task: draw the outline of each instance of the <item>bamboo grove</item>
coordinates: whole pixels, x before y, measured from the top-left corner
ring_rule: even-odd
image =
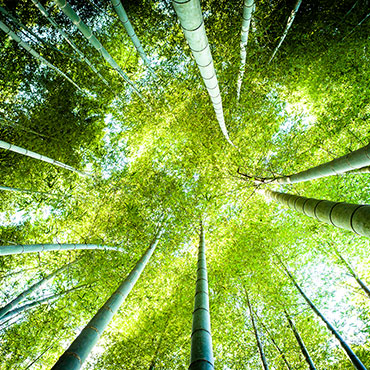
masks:
[[[368,1],[215,0],[87,0],[3,0],[0,5],[1,88],[0,93],[0,165],[1,169],[0,202],[0,369],[236,369],[370,369],[370,289],[369,258],[370,216],[369,175],[370,171],[369,8]]]

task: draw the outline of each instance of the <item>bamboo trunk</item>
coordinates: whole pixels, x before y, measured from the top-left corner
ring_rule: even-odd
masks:
[[[58,274],[62,272],[70,266],[77,261],[74,261],[68,264],[67,264],[56,270],[41,280],[34,284],[30,287],[20,294],[10,302],[0,309],[0,319],[14,307],[28,296],[36,291],[52,279]]]
[[[45,196],[57,197],[57,195],[49,193],[36,191],[23,189],[8,187],[4,186],[0,186],[0,191],[7,191],[20,192],[30,194],[47,195]]]
[[[153,242],[135,266],[128,276],[95,315],[69,347],[59,359],[52,369],[57,370],[74,370],[79,369],[88,356],[109,323],[113,316],[117,311],[139,278],[153,253],[159,241],[160,234],[158,234]]]
[[[357,370],[367,370],[360,360],[355,354],[350,347],[336,330],[330,323],[322,314],[305,294],[297,283],[292,275],[286,267],[282,264],[285,271],[291,280],[294,285],[310,307],[314,312],[325,324],[329,330],[336,338],[339,342],[342,348],[345,352],[349,358],[353,365]]]
[[[25,49],[27,51],[34,57],[41,62],[45,64],[50,68],[54,70],[63,77],[76,87],[79,91],[80,90],[82,89],[70,78],[58,68],[49,62],[39,54],[31,47],[26,43],[15,33],[5,24],[1,21],[0,22],[0,29],[1,29],[11,38],[18,43],[18,45]]]
[[[122,4],[120,0],[111,0],[114,8],[118,15],[125,29],[136,49],[143,61],[150,71],[154,74],[154,72],[150,65],[150,63],[144,50],[138,37],[137,36],[131,23],[124,8],[123,8]]]
[[[287,312],[285,312],[286,317],[290,327],[297,341],[301,351],[308,365],[310,370],[316,370],[316,368],[305,345],[293,322],[289,316]]]
[[[344,229],[348,230],[360,235],[370,237],[370,206],[368,205],[351,204],[342,202],[335,202],[324,200],[320,200],[312,198],[307,198],[286,193],[282,193],[265,189],[258,191],[267,197],[280,203],[286,205],[290,208],[325,223]]]
[[[245,290],[246,296],[248,308],[249,308],[250,316],[253,328],[253,330],[256,340],[261,360],[264,370],[269,370],[267,361],[263,348],[258,332],[255,322],[253,312],[249,298],[247,291]]]
[[[85,37],[88,41],[102,56],[106,61],[133,89],[138,96],[143,100],[143,97],[136,86],[123,71],[121,68],[104,47],[101,43],[95,36],[91,30],[82,20],[71,7],[66,0],[56,0],[55,2],[60,8],[63,12],[72,22],[79,30]]]
[[[368,168],[364,168],[370,166],[370,144],[366,146],[340,157],[336,158],[333,160],[311,168],[289,176],[280,177],[270,182],[275,183],[286,184],[303,182],[319,178],[341,174],[346,172],[367,173],[369,172]]]
[[[103,82],[105,85],[109,86],[109,84],[104,78],[97,70],[87,57],[81,52],[73,41],[69,39],[68,35],[66,34],[49,14],[45,7],[37,0],[31,0],[33,3],[39,10],[48,20],[53,26],[62,36],[70,45],[77,53],[79,56],[90,68]]]
[[[219,86],[208,41],[205,30],[203,17],[199,0],[173,0],[173,5],[178,17],[186,39],[192,52],[192,54],[197,64],[211,100],[221,130],[227,141],[234,146],[229,137],[224,118],[222,102]]]
[[[124,252],[127,251],[123,248],[119,248],[102,245],[90,244],[34,244],[32,245],[8,245],[0,246],[0,256],[5,255],[9,255],[27,253],[31,253],[49,251],[54,251],[77,250],[93,250],[97,249],[102,250],[112,250]]]
[[[294,8],[291,13],[290,17],[288,19],[286,27],[282,36],[271,57],[268,63],[272,63],[271,62],[274,58],[276,54],[283,42],[286,37],[291,26],[292,25],[299,8],[302,2],[302,0],[298,0]]]
[[[42,155],[26,149],[17,146],[12,144],[10,144],[0,140],[0,148],[4,148],[3,149],[12,151],[16,153],[20,154],[37,159],[54,165],[71,171],[83,176],[91,177],[91,175],[89,175],[70,166],[63,163]]]
[[[210,321],[208,289],[208,278],[207,274],[205,238],[203,225],[201,222],[200,238],[198,255],[196,288],[195,295],[193,317],[191,341],[191,356],[189,370],[214,370],[214,363],[212,345],[212,339]]]
[[[241,87],[245,70],[246,58],[246,54],[247,54],[246,50],[248,41],[249,31],[252,16],[254,5],[254,0],[244,0],[243,13],[242,29],[241,34],[240,49],[241,47],[240,54],[240,58],[241,62],[240,67],[237,83],[237,99],[240,100],[240,95]]]

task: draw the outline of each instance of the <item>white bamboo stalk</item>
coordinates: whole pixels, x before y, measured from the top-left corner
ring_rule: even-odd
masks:
[[[60,167],[69,170],[78,174],[82,176],[91,177],[91,175],[87,174],[76,169],[70,166],[63,163],[42,155],[34,152],[17,146],[12,144],[10,144],[0,140],[0,148],[11,151],[40,160]]]
[[[246,50],[248,42],[249,31],[252,15],[254,8],[254,0],[244,0],[243,12],[243,16],[241,36],[240,47],[241,47],[240,54],[241,63],[237,83],[237,99],[240,100],[240,94],[242,82],[245,70],[246,58],[246,54],[247,54]]]
[[[21,40],[21,38],[15,33],[6,25],[1,21],[0,22],[0,29],[1,29],[10,37],[15,41],[23,48],[27,51],[33,56],[41,62],[45,64],[50,68],[54,70],[59,74],[69,81],[71,83],[78,89],[81,90],[81,88],[70,78],[58,68],[49,62],[39,54],[31,47],[25,42]]]
[[[288,19],[286,27],[282,36],[280,39],[279,43],[275,49],[268,63],[272,63],[271,62],[274,58],[278,50],[282,44],[287,35],[290,28],[293,23],[294,20],[300,6],[302,2],[302,0],[298,0],[294,8],[291,13],[290,17]]]
[[[221,130],[227,141],[233,146],[235,146],[230,139],[228,133],[225,123],[221,96],[217,78],[209,45],[205,30],[203,17],[199,0],[174,0],[173,5],[178,17],[186,39],[188,43],[197,64],[213,105],[214,110]]]
[[[101,75],[90,61],[79,49],[75,43],[71,40],[69,38],[67,34],[60,27],[57,23],[49,14],[45,7],[37,0],[31,0],[33,3],[52,25],[62,36],[77,53],[79,56],[91,69],[108,87],[110,85],[109,84],[102,75]]]

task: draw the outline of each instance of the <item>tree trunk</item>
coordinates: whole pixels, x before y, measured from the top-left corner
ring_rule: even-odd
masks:
[[[109,246],[92,244],[34,244],[32,245],[8,245],[0,246],[0,255],[9,255],[26,253],[30,253],[48,251],[73,250],[84,250],[88,249],[93,250],[97,249],[102,250],[112,250],[124,252],[127,251],[123,248],[118,248]]]
[[[288,32],[292,24],[300,6],[302,2],[302,0],[298,0],[294,8],[291,13],[290,17],[288,19],[286,27],[282,36],[270,59],[268,63],[272,63],[271,62],[274,58],[278,50],[282,44],[287,35]]]
[[[109,86],[109,84],[104,78],[97,70],[87,57],[81,52],[73,41],[69,39],[68,35],[63,31],[55,21],[49,14],[45,7],[37,0],[31,0],[33,3],[48,20],[53,26],[62,36],[68,43],[77,53],[79,56],[90,68],[104,83],[105,85]]]
[[[54,70],[59,74],[69,81],[71,83],[79,90],[81,90],[81,89],[75,82],[59,69],[49,62],[39,54],[32,48],[28,44],[21,40],[21,38],[15,33],[5,24],[1,21],[0,22],[0,29],[1,29],[11,38],[18,43],[19,47],[20,46],[27,51],[34,57],[41,62],[45,64],[50,68]]]
[[[190,0],[185,2],[173,0],[173,5],[178,17],[186,39],[192,52],[192,54],[197,64],[213,105],[214,110],[221,130],[227,141],[234,146],[229,137],[225,123],[221,96],[211,53],[205,30],[201,8],[199,0]]]
[[[286,311],[284,311],[290,327],[297,341],[303,355],[308,365],[310,370],[316,370],[316,368],[313,362],[305,345],[295,326],[293,322]]]
[[[33,293],[52,279],[58,274],[62,272],[76,262],[77,261],[73,261],[73,262],[67,264],[56,270],[41,280],[34,284],[19,295],[10,302],[0,309],[0,319],[14,307],[29,295]]]
[[[248,294],[245,288],[246,300],[247,298],[247,303],[249,310],[254,333],[257,343],[258,348],[260,355],[260,356],[264,370],[269,370],[266,358],[261,341],[260,340],[257,328],[255,322],[252,308],[250,302]]]
[[[357,150],[328,162],[322,164],[297,173],[289,176],[280,177],[270,182],[273,183],[277,183],[284,184],[304,182],[319,178],[336,175],[355,170],[361,173],[361,169],[370,165],[370,144]]]
[[[95,36],[90,29],[75,12],[71,7],[66,0],[56,0],[55,2],[63,12],[73,23],[85,37],[88,41],[102,56],[111,67],[118,72],[118,73],[133,89],[140,99],[145,100],[141,94],[136,86],[123,71],[121,68],[104,47],[101,43]]]
[[[136,49],[142,59],[150,71],[154,74],[154,70],[150,67],[150,63],[144,50],[139,39],[136,34],[132,25],[129,19],[128,18],[126,11],[124,9],[120,0],[111,0],[114,8],[118,15],[125,29]]]
[[[241,50],[240,51],[240,55],[241,63],[237,83],[237,98],[239,102],[241,87],[242,83],[245,69],[246,59],[246,53],[247,55],[246,49],[248,41],[249,30],[254,6],[254,0],[244,0],[243,12],[243,16],[241,36],[240,46]]]
[[[196,288],[195,295],[193,317],[191,341],[191,356],[189,370],[214,370],[214,365],[210,320],[208,290],[208,277],[207,275],[205,238],[203,225],[201,222],[200,238],[198,255]]]
[[[365,283],[361,280],[353,269],[352,267],[336,249],[334,249],[336,255],[340,260],[346,267],[351,276],[355,279],[365,293],[370,299],[370,290]]]
[[[286,193],[282,193],[265,189],[261,189],[258,191],[266,197],[288,206],[290,208],[325,223],[344,229],[348,230],[360,235],[370,237],[370,205],[365,205],[353,204],[341,202],[335,202],[324,200],[320,200],[312,198],[307,198]]]
[[[36,191],[23,189],[8,187],[4,186],[0,186],[0,191],[7,191],[20,192],[30,194],[47,195],[45,196],[57,197],[57,195],[49,193]]]
[[[291,280],[294,285],[310,307],[320,319],[324,322],[327,327],[340,343],[341,347],[345,351],[353,365],[357,370],[367,370],[360,360],[355,354],[350,347],[336,330],[321,313],[306,295],[297,283],[292,275],[282,262],[281,262],[285,271]]]
[[[288,361],[287,360],[285,355],[283,351],[279,346],[275,340],[273,336],[270,332],[268,328],[264,325],[263,321],[258,317],[257,313],[255,313],[255,314],[261,325],[264,330],[267,334],[274,346],[279,353],[286,366],[289,370],[293,370],[292,369]]]
[[[4,148],[3,149],[12,151],[16,153],[20,154],[37,159],[54,165],[71,171],[83,176],[91,177],[91,175],[89,175],[74,168],[61,162],[57,161],[46,156],[41,155],[32,151],[22,148],[12,144],[10,144],[0,140],[0,148]],[[0,25],[1,27],[1,23],[0,21]]]
[[[72,370],[79,369],[90,353],[108,324],[134,286],[148,262],[154,251],[158,243],[160,236],[160,232],[153,242],[135,266],[128,276],[100,309],[94,317],[90,321],[57,362],[52,369],[57,370],[63,369],[66,370]]]

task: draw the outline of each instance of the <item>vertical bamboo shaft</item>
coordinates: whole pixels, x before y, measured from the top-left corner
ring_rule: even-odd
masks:
[[[286,317],[288,321],[290,327],[297,341],[303,355],[308,365],[310,370],[316,370],[316,368],[305,345],[293,322],[287,313],[285,312]]]
[[[77,250],[93,250],[97,249],[102,250],[112,250],[125,252],[125,248],[119,248],[102,245],[90,244],[34,244],[32,245],[6,245],[0,246],[0,256],[27,253],[31,253],[49,251]]]
[[[210,49],[205,30],[203,17],[199,0],[173,0],[173,5],[178,17],[186,39],[196,62],[213,105],[214,110],[221,130],[227,141],[234,146],[229,137],[224,118],[222,100]]]
[[[89,177],[91,176],[70,166],[63,163],[42,155],[26,149],[17,146],[12,144],[10,144],[0,140],[0,148],[2,148],[6,150],[8,150],[30,157],[43,161],[79,174],[81,176],[85,176]]]
[[[300,196],[263,189],[263,190],[258,191],[267,197],[280,203],[286,205],[290,208],[325,223],[344,229],[348,230],[360,235],[370,237],[370,205],[351,204],[342,202],[335,202],[324,200],[320,200],[312,198],[307,198]]]
[[[357,150],[328,162],[322,164],[297,173],[289,176],[286,176],[275,179],[272,183],[280,183],[282,184],[303,182],[319,178],[341,174],[345,172],[366,173],[370,172],[367,167],[370,165],[370,144]]]
[[[189,370],[214,370],[214,365],[210,319],[208,289],[208,279],[205,252],[206,254],[205,240],[203,224],[201,222],[200,240],[199,245],[197,269],[197,275],[195,296],[193,316],[191,343],[191,356]]]
[[[75,370],[80,368],[86,359],[109,323],[113,316],[117,311],[139,278],[153,253],[158,243],[160,235],[158,234],[156,238],[137,263],[131,272],[112,295],[100,309],[69,347],[59,359],[52,369],[57,370]]]

